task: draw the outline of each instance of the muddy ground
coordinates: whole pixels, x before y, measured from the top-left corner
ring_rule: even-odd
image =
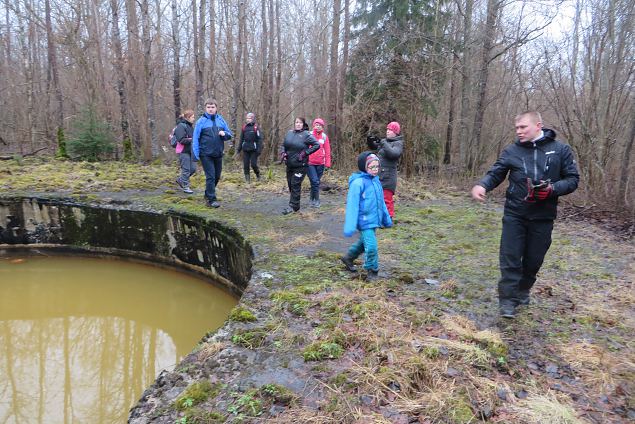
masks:
[[[251,242],[256,252],[253,279],[238,308],[219,332],[209,334],[175,370],[163,373],[131,413],[132,423],[274,422],[355,423],[461,423],[481,421],[520,423],[613,423],[635,421],[635,316],[633,284],[635,249],[631,240],[570,212],[556,223],[552,245],[534,290],[531,305],[522,309],[514,321],[498,318],[496,289],[498,244],[503,203],[495,195],[485,206],[472,203],[464,189],[431,185],[426,180],[402,181],[397,193],[397,226],[378,232],[381,272],[379,282],[368,283],[344,270],[338,258],[354,240],[342,237],[347,174],[326,173],[321,209],[308,208],[308,193],[304,193],[302,212],[288,216],[279,214],[289,201],[281,169],[273,167],[263,173],[263,181],[246,185],[238,168],[229,162],[217,191],[222,205],[217,211],[203,206],[201,174],[193,179],[194,196],[183,194],[174,186],[174,167],[60,162],[50,163],[36,161],[0,163],[0,192],[72,197],[85,202],[105,203],[157,210],[189,211],[237,227]]]

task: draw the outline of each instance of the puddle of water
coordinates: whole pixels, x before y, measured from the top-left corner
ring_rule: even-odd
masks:
[[[187,274],[148,265],[112,259],[95,259],[80,257],[0,259],[0,423],[56,423],[85,422],[100,424],[126,422],[129,409],[163,369],[172,367],[191,351],[205,333],[220,327],[237,300],[221,289]]]

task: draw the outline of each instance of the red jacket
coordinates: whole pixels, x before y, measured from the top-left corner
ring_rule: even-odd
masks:
[[[318,150],[310,155],[308,163],[310,165],[324,165],[328,168],[332,167],[331,166],[331,153],[329,139],[325,131],[319,134],[313,129],[312,134],[319,143],[320,147]]]

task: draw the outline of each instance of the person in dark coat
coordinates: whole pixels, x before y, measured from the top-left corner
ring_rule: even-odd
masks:
[[[191,145],[193,134],[193,124],[195,115],[193,110],[188,109],[184,111],[177,121],[177,125],[173,135],[177,141],[176,152],[179,156],[180,174],[176,181],[177,185],[187,194],[191,194],[194,192],[190,187],[190,178],[196,171],[196,163],[192,156]]]
[[[254,113],[246,113],[245,124],[242,129],[240,137],[240,141],[237,147],[237,154],[242,151],[243,159],[243,168],[246,182],[250,183],[250,165],[254,172],[258,181],[260,180],[260,170],[257,163],[258,157],[262,151],[262,139],[260,130],[256,122],[255,115]]]
[[[486,200],[486,193],[494,189],[508,177],[509,185],[506,192],[499,257],[501,277],[498,284],[500,315],[505,318],[514,318],[517,306],[530,304],[530,291],[550,246],[553,226],[557,213],[558,198],[576,190],[579,182],[579,174],[572,150],[568,145],[556,140],[555,131],[543,127],[541,115],[537,112],[531,111],[517,115],[515,122],[517,140],[505,148],[498,159],[487,173],[471,190],[472,197],[476,200],[482,202]]]
[[[399,161],[403,153],[403,147],[404,141],[401,132],[400,124],[395,121],[388,123],[386,130],[386,138],[377,141],[376,139],[371,142],[377,150],[377,155],[380,160],[380,167],[379,178],[383,188],[385,202],[391,218],[394,218],[394,195],[396,191],[397,183],[397,169]]]
[[[294,122],[294,129],[287,133],[283,142],[281,154],[281,160],[286,163],[286,173],[288,186],[290,194],[289,206],[282,211],[284,215],[296,212],[300,209],[301,187],[303,181],[307,173],[308,167],[308,158],[310,154],[318,150],[320,145],[316,139],[309,133],[307,124],[305,118],[301,117],[297,117]]]

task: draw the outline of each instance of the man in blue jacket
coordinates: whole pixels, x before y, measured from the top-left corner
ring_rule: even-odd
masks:
[[[198,119],[194,130],[192,142],[192,150],[195,160],[200,160],[206,176],[206,186],[205,193],[206,205],[213,208],[217,208],[221,205],[217,200],[215,188],[221,178],[222,166],[222,160],[224,153],[224,141],[231,139],[233,135],[227,124],[221,115],[217,113],[217,102],[213,99],[208,99],[205,104],[205,113]]]
[[[491,191],[504,181],[508,174],[509,185],[506,194],[499,257],[501,277],[498,284],[500,315],[505,318],[514,318],[516,306],[530,304],[530,291],[536,280],[536,276],[550,247],[553,224],[557,214],[558,198],[576,190],[579,182],[579,172],[570,146],[556,140],[555,131],[543,127],[541,115],[533,110],[517,116],[515,122],[517,141],[505,148],[496,162],[483,178],[471,189],[471,194],[474,199],[481,202],[485,201],[487,192]]]
[[[352,174],[349,178],[349,187],[347,198],[344,231],[345,237],[351,237],[357,229],[360,233],[360,238],[349,249],[346,255],[340,258],[350,272],[358,272],[353,262],[360,254],[365,253],[364,268],[367,272],[366,281],[377,280],[379,267],[377,242],[375,232],[377,227],[392,227],[392,222],[383,197],[383,189],[378,176],[380,165],[379,158],[371,152],[364,152],[358,156],[358,167],[360,171]]]

